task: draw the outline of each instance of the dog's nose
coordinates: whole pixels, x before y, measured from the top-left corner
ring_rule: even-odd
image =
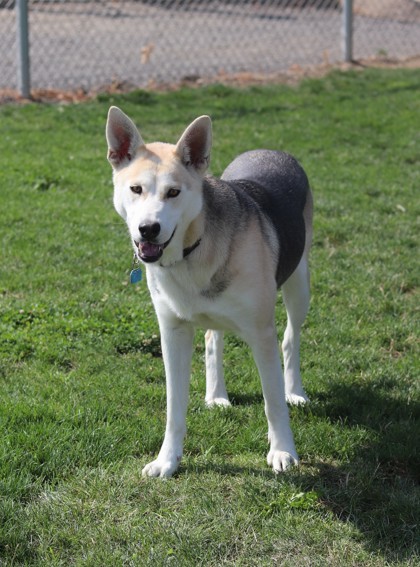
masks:
[[[152,240],[156,238],[159,234],[161,228],[159,222],[154,222],[156,223],[140,225],[139,227],[139,231],[143,239],[148,240]]]

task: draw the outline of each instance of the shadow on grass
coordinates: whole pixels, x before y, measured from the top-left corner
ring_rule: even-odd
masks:
[[[364,459],[386,464],[394,470],[404,470],[406,475],[412,477],[412,481],[419,483],[420,477],[419,439],[420,435],[420,403],[416,400],[410,400],[402,399],[402,395],[395,387],[395,383],[384,378],[370,385],[338,384],[332,385],[327,395],[317,400],[322,404],[316,404],[310,411],[315,415],[328,418],[331,422],[335,421],[348,427],[361,426],[376,433],[377,440],[374,447],[360,449]]]
[[[251,406],[264,403],[264,399],[262,393],[242,393],[236,392],[229,395],[230,403],[231,401],[232,406]]]
[[[306,467],[302,467],[299,473],[302,489],[317,490],[322,496],[322,504],[340,520],[353,523],[363,535],[365,544],[371,551],[380,552],[386,560],[391,561],[414,558],[419,554],[418,520],[420,516],[420,494],[419,481],[420,463],[418,454],[420,403],[396,398],[402,394],[397,392],[392,393],[386,380],[362,387],[343,384],[332,385],[327,395],[307,409],[311,414],[320,417],[328,417],[329,421],[347,428],[362,427],[372,432],[374,440],[361,446],[346,465],[336,467],[320,462],[312,463],[313,473],[305,473]]]
[[[391,385],[384,380],[371,386],[357,387],[340,384],[332,385],[327,395],[305,408],[296,408],[292,411],[302,413],[310,421],[312,417],[326,419],[344,428],[367,428],[372,434],[369,441],[353,451],[352,456],[345,464],[336,466],[316,459],[302,462],[301,466],[279,476],[279,481],[289,484],[294,493],[314,493],[318,495],[319,510],[330,512],[334,518],[345,523],[351,522],[361,533],[364,546],[371,552],[378,553],[388,562],[415,560],[419,553],[418,520],[420,516],[419,462],[418,458],[419,418],[420,407],[418,403],[392,398]],[[199,474],[214,473],[233,477],[249,475],[272,480],[273,471],[225,463],[207,462],[202,464],[184,465],[180,472],[190,471]],[[246,405],[261,404],[261,395],[246,394],[232,396],[233,403]]]

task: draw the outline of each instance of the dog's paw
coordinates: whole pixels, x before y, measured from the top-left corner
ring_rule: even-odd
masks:
[[[226,398],[220,397],[216,397],[218,398],[206,399],[205,403],[208,408],[217,407],[230,407],[231,405],[230,401]]]
[[[142,476],[147,477],[151,477],[170,478],[177,469],[179,464],[180,459],[175,462],[168,460],[160,460],[158,459],[146,465],[142,470]]]
[[[297,455],[293,456],[293,455],[285,451],[277,451],[271,451],[268,453],[267,460],[268,465],[271,466],[276,474],[280,473],[284,471],[293,466],[298,465],[298,459]]]
[[[298,394],[292,393],[286,394],[286,400],[288,404],[293,405],[304,405],[310,402],[310,401],[307,395],[302,390],[302,393]]]

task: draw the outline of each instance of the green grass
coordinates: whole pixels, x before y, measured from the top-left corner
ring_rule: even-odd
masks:
[[[72,106],[42,105],[0,107],[0,242],[0,565],[104,566],[127,565],[353,566],[419,565],[419,464],[418,229],[420,170],[420,71],[370,71],[335,73],[321,80],[307,80],[297,88],[271,86],[237,90],[220,86],[162,94],[139,92],[123,96],[102,96],[95,102]],[[132,256],[125,227],[112,208],[111,170],[105,159],[104,125],[109,104],[118,104],[138,123],[146,140],[174,141],[195,116],[208,112],[214,120],[213,173],[218,174],[241,151],[257,147],[285,149],[297,156],[307,171],[315,194],[315,234],[312,255],[312,305],[302,339],[302,371],[311,406],[290,410],[301,466],[276,478],[265,464],[266,428],[260,383],[248,350],[236,337],[228,337],[225,359],[228,390],[234,405],[226,411],[204,409],[203,334],[197,333],[185,454],[179,473],[170,482],[141,478],[141,469],[159,449],[165,421],[165,388],[157,325],[145,284],[127,285]],[[279,332],[286,322],[279,298]]]

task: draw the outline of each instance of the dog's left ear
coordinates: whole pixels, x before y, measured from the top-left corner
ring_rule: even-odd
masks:
[[[210,160],[210,155],[212,140],[212,129],[211,120],[209,116],[204,115],[193,121],[183,133],[176,146],[176,152],[185,166],[193,168],[202,174],[207,170]]]

